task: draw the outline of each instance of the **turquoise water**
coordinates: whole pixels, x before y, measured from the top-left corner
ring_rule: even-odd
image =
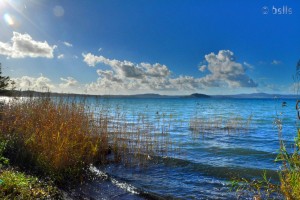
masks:
[[[265,169],[273,182],[278,182],[277,172],[281,164],[274,162],[279,148],[278,135],[278,130],[274,123],[275,119],[279,117],[282,121],[282,136],[288,147],[292,148],[292,144],[296,133],[296,119],[295,100],[267,99],[181,99],[177,98],[161,99],[132,99],[128,98],[112,99],[95,99],[91,98],[87,100],[91,106],[96,103],[124,113],[125,118],[133,122],[140,113],[144,114],[150,122],[155,122],[157,115],[171,116],[171,126],[168,132],[173,142],[175,147],[180,147],[180,152],[166,156],[158,155],[152,157],[147,167],[135,166],[128,167],[121,164],[112,164],[94,169],[99,173],[103,173],[106,177],[105,181],[109,181],[114,185],[142,198],[147,194],[154,198],[204,199],[235,199],[237,195],[233,192],[229,192],[230,186],[230,180],[234,177],[257,178],[261,177]],[[214,123],[218,118],[227,121],[237,117],[241,119],[238,128],[234,129],[226,124],[195,130],[190,127],[191,119],[205,119],[207,123]],[[98,180],[90,183],[91,188],[101,187],[102,181]],[[131,195],[120,195],[117,199],[132,199]],[[251,194],[245,193],[243,199],[252,199]],[[287,102],[287,106],[282,107],[282,101]],[[247,126],[247,120],[251,121]],[[232,128],[228,133],[228,127]]]

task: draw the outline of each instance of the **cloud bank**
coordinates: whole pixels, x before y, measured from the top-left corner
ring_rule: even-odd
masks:
[[[60,84],[59,83],[59,87],[62,88],[74,87],[75,86],[78,84],[78,81],[72,77],[68,77],[66,78],[61,78],[59,79],[63,82]]]
[[[45,90],[83,93],[85,91],[89,93],[100,94],[127,94],[148,93],[153,92],[163,94],[189,94],[193,92],[207,93],[208,90],[213,89],[219,90],[246,88],[257,88],[258,84],[246,73],[250,66],[246,61],[243,64],[236,61],[234,53],[228,50],[220,50],[217,54],[211,53],[204,56],[206,62],[199,67],[199,77],[183,75],[174,76],[169,67],[163,64],[157,63],[152,64],[147,62],[135,63],[126,60],[122,61],[115,59],[110,59],[100,55],[98,56],[90,53],[82,54],[83,60],[88,66],[93,67],[97,66],[96,71],[98,77],[95,81],[84,83],[80,83],[73,77],[60,78],[60,83],[54,83],[48,78],[43,76],[36,78],[25,76],[14,79],[18,89],[27,90]]]
[[[257,85],[246,73],[247,66],[237,62],[235,60],[233,52],[226,50],[221,50],[216,54],[212,53],[205,55],[206,65],[199,66],[199,71],[203,72],[207,70],[209,73],[202,77],[197,78],[190,76],[181,75],[177,77],[172,77],[172,72],[167,66],[159,63],[152,64],[144,62],[137,64],[126,60],[122,61],[114,59],[109,59],[101,55],[97,56],[90,53],[82,54],[84,62],[90,67],[94,67],[98,64],[102,64],[111,67],[107,70],[98,69],[97,73],[99,77],[96,82],[92,82],[86,86],[90,91],[97,91],[101,92],[104,89],[108,91],[140,90],[145,91],[177,91],[186,92],[202,90],[206,88],[214,87],[221,88],[257,87]]]
[[[120,61],[115,59],[111,60],[102,56],[96,56],[90,53],[86,54],[82,54],[87,65],[93,67],[100,63],[109,66],[112,70],[104,70],[98,69],[97,72],[99,76],[98,80],[94,82],[87,85],[87,89],[91,91],[97,91],[105,89],[105,90],[114,91],[130,90],[134,91],[138,90],[147,91],[159,91],[166,90],[170,91],[179,90],[194,90],[202,88],[199,81],[192,77],[188,76],[181,76],[177,78],[170,78],[171,72],[167,66],[158,63],[152,64],[144,62],[138,64],[128,61]]]
[[[52,83],[50,79],[41,75],[41,76],[37,78],[26,76],[24,76],[20,78],[16,78],[12,79],[15,83],[15,87],[18,89],[25,90],[46,91],[51,90],[55,88],[54,84]]]
[[[72,77],[62,78],[64,77],[60,77],[61,83],[57,84],[54,84],[51,79],[48,78],[42,75],[38,77],[23,76],[19,78],[12,78],[12,79],[15,83],[15,85],[16,89],[25,91],[24,90],[45,91],[59,92],[62,90],[65,92],[70,92],[70,90],[74,91],[78,85],[78,81]]]

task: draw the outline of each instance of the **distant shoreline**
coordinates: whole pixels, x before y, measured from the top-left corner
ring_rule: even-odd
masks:
[[[228,98],[233,99],[274,99],[278,98],[283,99],[298,99],[300,95],[286,94],[279,94],[257,93],[244,94],[224,95],[209,95],[197,93],[195,93],[188,95],[163,95],[152,93],[139,94],[127,95],[102,95],[86,94],[66,93],[48,92],[26,91],[12,91],[13,95],[9,95],[11,96],[20,96],[24,97],[39,96],[47,96],[49,95],[53,97],[76,97],[80,96],[84,97],[107,98],[144,98],[155,99],[178,98],[185,98],[183,99],[190,98],[196,99],[201,98],[228,99]],[[1,96],[8,96],[8,95],[2,94]]]

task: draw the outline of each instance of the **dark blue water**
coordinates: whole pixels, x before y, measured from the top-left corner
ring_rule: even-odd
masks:
[[[142,198],[143,194],[150,194],[157,197],[187,199],[236,199],[236,192],[230,192],[230,180],[235,177],[242,177],[252,179],[261,178],[264,170],[274,183],[279,182],[277,173],[281,164],[274,162],[279,149],[279,137],[283,138],[288,148],[292,148],[293,141],[296,134],[296,120],[295,100],[267,99],[180,99],[176,98],[164,99],[132,99],[128,98],[112,99],[92,99],[88,100],[91,106],[100,104],[102,108],[109,108],[110,112],[122,112],[128,121],[134,122],[141,113],[146,116],[147,120],[155,122],[157,115],[165,117],[171,125],[168,133],[172,140],[174,149],[179,148],[180,150],[166,156],[160,155],[152,156],[146,167],[137,165],[129,166],[118,164],[111,164],[107,166],[98,166],[92,170],[99,174],[105,174],[105,180],[126,191],[128,195],[120,194],[117,199],[132,199],[131,194],[141,194],[134,198]],[[223,124],[209,126],[196,129],[191,128],[192,119],[200,119],[207,124],[214,124],[222,118]],[[278,129],[274,123],[275,119],[280,119],[282,123],[282,136],[279,136]],[[99,186],[104,183],[98,180],[89,184],[94,188]],[[237,118],[240,123],[235,125],[223,123]],[[282,107],[282,101],[287,102],[287,106]],[[251,194],[243,197],[251,199]]]

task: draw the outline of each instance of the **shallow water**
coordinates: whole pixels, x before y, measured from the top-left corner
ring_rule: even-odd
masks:
[[[274,162],[279,148],[278,131],[274,123],[276,117],[281,118],[283,123],[282,136],[288,147],[292,148],[292,144],[296,131],[296,119],[295,100],[257,99],[180,99],[176,98],[164,99],[131,99],[127,98],[113,99],[100,99],[96,100],[91,98],[89,102],[92,106],[96,101],[104,107],[116,108],[126,114],[127,119],[134,122],[138,114],[142,113],[147,116],[148,120],[155,122],[157,114],[172,119],[169,133],[175,147],[180,147],[180,152],[165,156],[158,155],[151,158],[146,167],[137,165],[129,167],[119,164],[111,164],[107,166],[96,168],[101,172],[124,184],[119,185],[109,179],[112,184],[130,193],[129,187],[135,188],[134,193],[154,195],[152,197],[188,199],[235,199],[237,195],[233,192],[229,192],[230,186],[230,181],[233,177],[258,178],[262,176],[264,169],[273,182],[278,182],[277,171],[281,165]],[[213,123],[218,119],[225,121],[238,117],[243,120],[239,128],[228,130],[225,124],[196,130],[190,127],[191,118],[206,119],[205,124]],[[251,194],[245,194],[244,199],[252,199]],[[251,122],[246,127],[246,120],[251,116]],[[288,106],[282,107],[282,101],[286,101]],[[90,184],[97,188],[97,181]],[[132,199],[125,195],[120,199]],[[99,188],[102,183],[98,180]]]

